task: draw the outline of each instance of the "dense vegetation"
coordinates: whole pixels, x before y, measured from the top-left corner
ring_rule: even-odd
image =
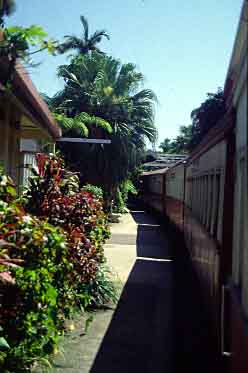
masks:
[[[81,17],[84,30],[83,37],[79,38],[72,36],[68,37],[59,49],[60,52],[71,50],[75,52],[67,65],[59,66],[57,75],[64,80],[64,88],[53,97],[44,96],[56,118],[63,130],[64,135],[68,137],[85,137],[110,139],[112,143],[108,145],[76,144],[60,144],[59,148],[64,155],[67,164],[74,170],[80,172],[81,181],[99,185],[103,188],[108,204],[113,198],[117,207],[122,187],[140,163],[145,147],[145,141],[156,142],[157,132],[154,123],[154,105],[156,101],[156,96],[151,90],[143,88],[144,77],[132,63],[123,64],[117,59],[102,53],[97,45],[103,37],[109,37],[105,30],[97,31],[90,37],[88,24],[85,18]]]
[[[138,72],[133,64],[122,64],[114,58],[96,53],[72,58],[70,65],[60,66],[58,74],[66,82],[63,90],[48,101],[61,125],[66,136],[77,137],[88,133],[82,133],[83,125],[88,128],[89,137],[109,138],[112,143],[108,145],[64,144],[59,146],[66,160],[72,169],[80,171],[82,179],[86,182],[94,183],[103,187],[104,191],[108,193],[109,198],[117,197],[117,191],[138,165],[145,146],[145,139],[155,142],[156,136],[156,129],[154,125],[154,114],[153,105],[156,99],[154,93],[147,89],[138,90],[143,81],[143,75]],[[68,117],[72,122],[83,116],[83,110],[93,119],[87,122],[82,119],[72,126],[68,125]]]
[[[65,327],[64,320],[73,316],[75,310],[85,310],[92,306],[98,306],[115,299],[115,289],[109,278],[103,251],[103,244],[109,236],[107,217],[103,211],[101,192],[98,187],[95,195],[93,185],[80,190],[77,176],[64,168],[62,160],[58,157],[39,154],[37,157],[38,169],[30,180],[30,185],[21,198],[17,198],[13,181],[1,173],[0,180],[0,295],[1,299],[0,316],[0,369],[4,371],[20,372],[33,364],[36,359],[41,360],[56,350],[59,338],[63,334]]]
[[[159,147],[161,148],[164,153],[187,153],[191,151],[201,142],[204,137],[213,126],[215,126],[225,113],[225,107],[224,94],[223,90],[219,88],[216,93],[208,93],[207,98],[198,108],[194,109],[191,113],[192,124],[185,126],[181,126],[179,130],[179,135],[175,139],[171,140],[167,138],[161,143]]]
[[[50,39],[42,27],[34,25],[26,28],[20,26],[3,28],[2,33],[3,37],[0,43],[0,56],[9,58],[9,70],[6,76],[5,85],[11,86],[15,64],[18,59],[29,65],[33,65],[32,56],[46,49],[51,54],[72,52],[68,64],[58,67],[58,76],[64,80],[64,88],[53,97],[44,96],[62,129],[65,137],[79,137],[106,138],[112,140],[110,145],[68,144],[61,144],[60,149],[65,158],[66,164],[74,170],[80,172],[80,180],[87,183],[93,183],[102,187],[107,201],[107,206],[111,207],[111,201],[116,200],[121,192],[122,187],[140,163],[144,152],[146,141],[155,143],[157,132],[154,123],[154,105],[156,101],[156,96],[152,91],[143,87],[144,78],[133,63],[122,64],[118,59],[104,54],[99,46],[103,38],[109,39],[109,34],[104,30],[97,30],[90,35],[87,19],[82,15],[80,19],[83,27],[83,34],[79,37],[73,35],[65,36],[64,41],[60,42]],[[4,27],[4,17],[13,11],[15,2],[6,0],[2,3],[2,24]],[[116,208],[118,203],[113,202]]]

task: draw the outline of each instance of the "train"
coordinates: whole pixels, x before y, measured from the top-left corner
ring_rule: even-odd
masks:
[[[182,235],[191,260],[200,282],[213,323],[218,344],[218,357],[224,362],[225,372],[238,373],[248,373],[248,196],[248,97],[247,93],[248,29],[248,2],[244,0],[225,84],[224,91],[226,111],[222,119],[210,130],[202,141],[187,159],[179,162],[170,168],[143,173],[141,177],[143,203],[168,219]]]

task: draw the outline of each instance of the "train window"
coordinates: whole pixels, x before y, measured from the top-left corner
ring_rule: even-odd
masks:
[[[205,226],[208,231],[209,231],[209,223],[210,209],[212,201],[211,200],[211,177],[209,174],[207,177],[206,175],[207,191],[206,189],[207,197],[206,214],[205,222]]]
[[[199,219],[200,207],[200,180],[199,176],[196,180],[197,185],[196,189],[197,187],[196,203],[196,215]]]
[[[199,219],[202,224],[203,224],[204,220],[205,208],[204,209],[205,201],[206,190],[205,187],[205,178],[203,175],[200,179],[201,183],[201,191],[200,208],[200,214]]]
[[[219,209],[220,193],[220,174],[216,174],[215,179],[215,197],[214,195],[215,201],[215,205],[213,217],[213,235],[216,239],[218,231]]]
[[[191,179],[190,184],[190,206],[192,210],[193,204],[193,179]]]
[[[192,211],[193,192],[193,181],[191,178],[189,181],[189,195],[188,199],[189,197],[188,204],[188,208],[189,206]]]
[[[245,228],[244,224],[245,216],[245,192],[246,194],[245,187],[245,162],[243,158],[240,163],[239,172],[240,172],[239,177],[239,187],[238,194],[239,202],[238,215],[239,213],[238,220],[238,239],[239,261],[239,283],[242,288],[242,286],[244,273],[243,272],[244,253],[245,237]]]
[[[194,214],[197,214],[198,200],[198,178],[195,178],[194,181],[195,186],[194,189],[194,211],[193,209]]]
[[[247,240],[248,236],[247,231],[247,223],[248,225],[247,216],[247,185],[248,181],[247,176],[248,178],[247,171],[247,159],[243,158],[240,163],[240,208],[239,231],[239,243],[238,241],[240,254],[239,256],[240,258],[239,262],[240,264],[240,271],[242,276],[241,280],[242,298],[242,303],[244,308],[244,312],[247,318],[248,316],[248,283],[247,262]]]
[[[202,220],[202,207],[203,195],[204,191],[203,180],[201,176],[199,179],[199,192],[198,209],[198,217],[201,222]]]
[[[204,215],[203,224],[206,228],[206,226],[208,215],[208,202],[209,204],[208,191],[209,188],[208,183],[208,176],[205,176],[205,192],[204,209]]]
[[[192,210],[194,214],[195,208],[195,200],[196,196],[195,191],[195,183],[196,181],[194,177],[192,180]]]
[[[198,177],[197,182],[197,215],[198,219],[200,218],[201,206],[201,179],[202,178]]]
[[[209,177],[209,199],[208,214],[207,229],[210,233],[211,227],[211,223],[213,207],[214,193],[214,177],[215,176],[211,175]]]
[[[204,194],[203,211],[203,218],[202,222],[205,227],[206,225],[207,217],[208,201],[208,176],[204,176]]]

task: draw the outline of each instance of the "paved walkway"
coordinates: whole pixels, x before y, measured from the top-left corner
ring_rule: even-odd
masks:
[[[94,320],[86,336],[79,334],[74,335],[65,347],[64,358],[58,359],[54,372],[87,373],[190,373],[200,373],[214,372],[210,364],[211,355],[206,348],[208,341],[208,325],[201,304],[197,298],[198,294],[194,286],[195,279],[183,261],[176,265],[174,253],[158,222],[143,211],[135,211],[124,216],[120,224],[113,224],[111,238],[105,247],[105,253],[109,264],[118,275],[122,284],[122,289],[118,305],[111,309],[97,312]]]
[[[173,343],[171,338],[164,339],[166,335],[172,337],[172,321],[173,317],[172,306],[173,289],[172,284],[172,261],[168,243],[157,222],[143,212],[133,212],[132,215],[126,215],[122,223],[113,227],[111,240],[106,247],[106,255],[110,264],[113,268],[117,270],[122,280],[125,285],[118,305],[92,368],[91,372],[126,372],[165,372],[165,366],[167,372],[171,372],[171,359]]]

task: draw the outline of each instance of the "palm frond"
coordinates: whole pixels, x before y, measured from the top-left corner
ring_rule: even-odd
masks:
[[[93,35],[91,35],[90,39],[89,39],[92,44],[99,43],[102,39],[104,37],[108,40],[110,40],[110,37],[106,30],[99,30],[95,31]]]
[[[73,118],[69,118],[62,114],[53,113],[56,120],[60,125],[64,134],[68,136],[70,135],[72,136],[76,135],[75,136],[79,135],[81,137],[87,137],[89,132],[88,129],[84,123],[79,120],[77,120]]]
[[[82,41],[78,38],[75,36],[71,35],[67,35],[64,37],[65,41],[58,45],[57,50],[60,54],[62,54],[74,49],[77,49],[82,48]]]
[[[152,90],[148,89],[144,89],[136,93],[132,98],[132,100],[136,102],[147,101],[152,101],[156,103],[158,102],[158,99],[156,95]]]
[[[103,129],[107,132],[111,134],[113,130],[111,124],[107,121],[99,117],[92,115],[87,114],[89,113],[82,112],[75,117],[75,120],[83,123],[87,126],[91,126],[94,125]]]
[[[90,51],[94,51],[98,53],[102,53],[100,49],[97,46],[101,41],[104,37],[109,40],[109,35],[105,30],[95,31],[93,35],[89,36],[89,26],[86,17],[81,15],[80,18],[84,31],[83,36],[80,38],[76,36],[72,35],[65,35],[64,38],[65,39],[57,48],[58,53],[62,54],[67,52],[71,50],[76,51],[78,55],[87,55]]]
[[[81,21],[83,25],[84,31],[84,40],[87,41],[89,37],[89,27],[88,22],[86,18],[87,17],[85,17],[81,15],[80,18]]]

